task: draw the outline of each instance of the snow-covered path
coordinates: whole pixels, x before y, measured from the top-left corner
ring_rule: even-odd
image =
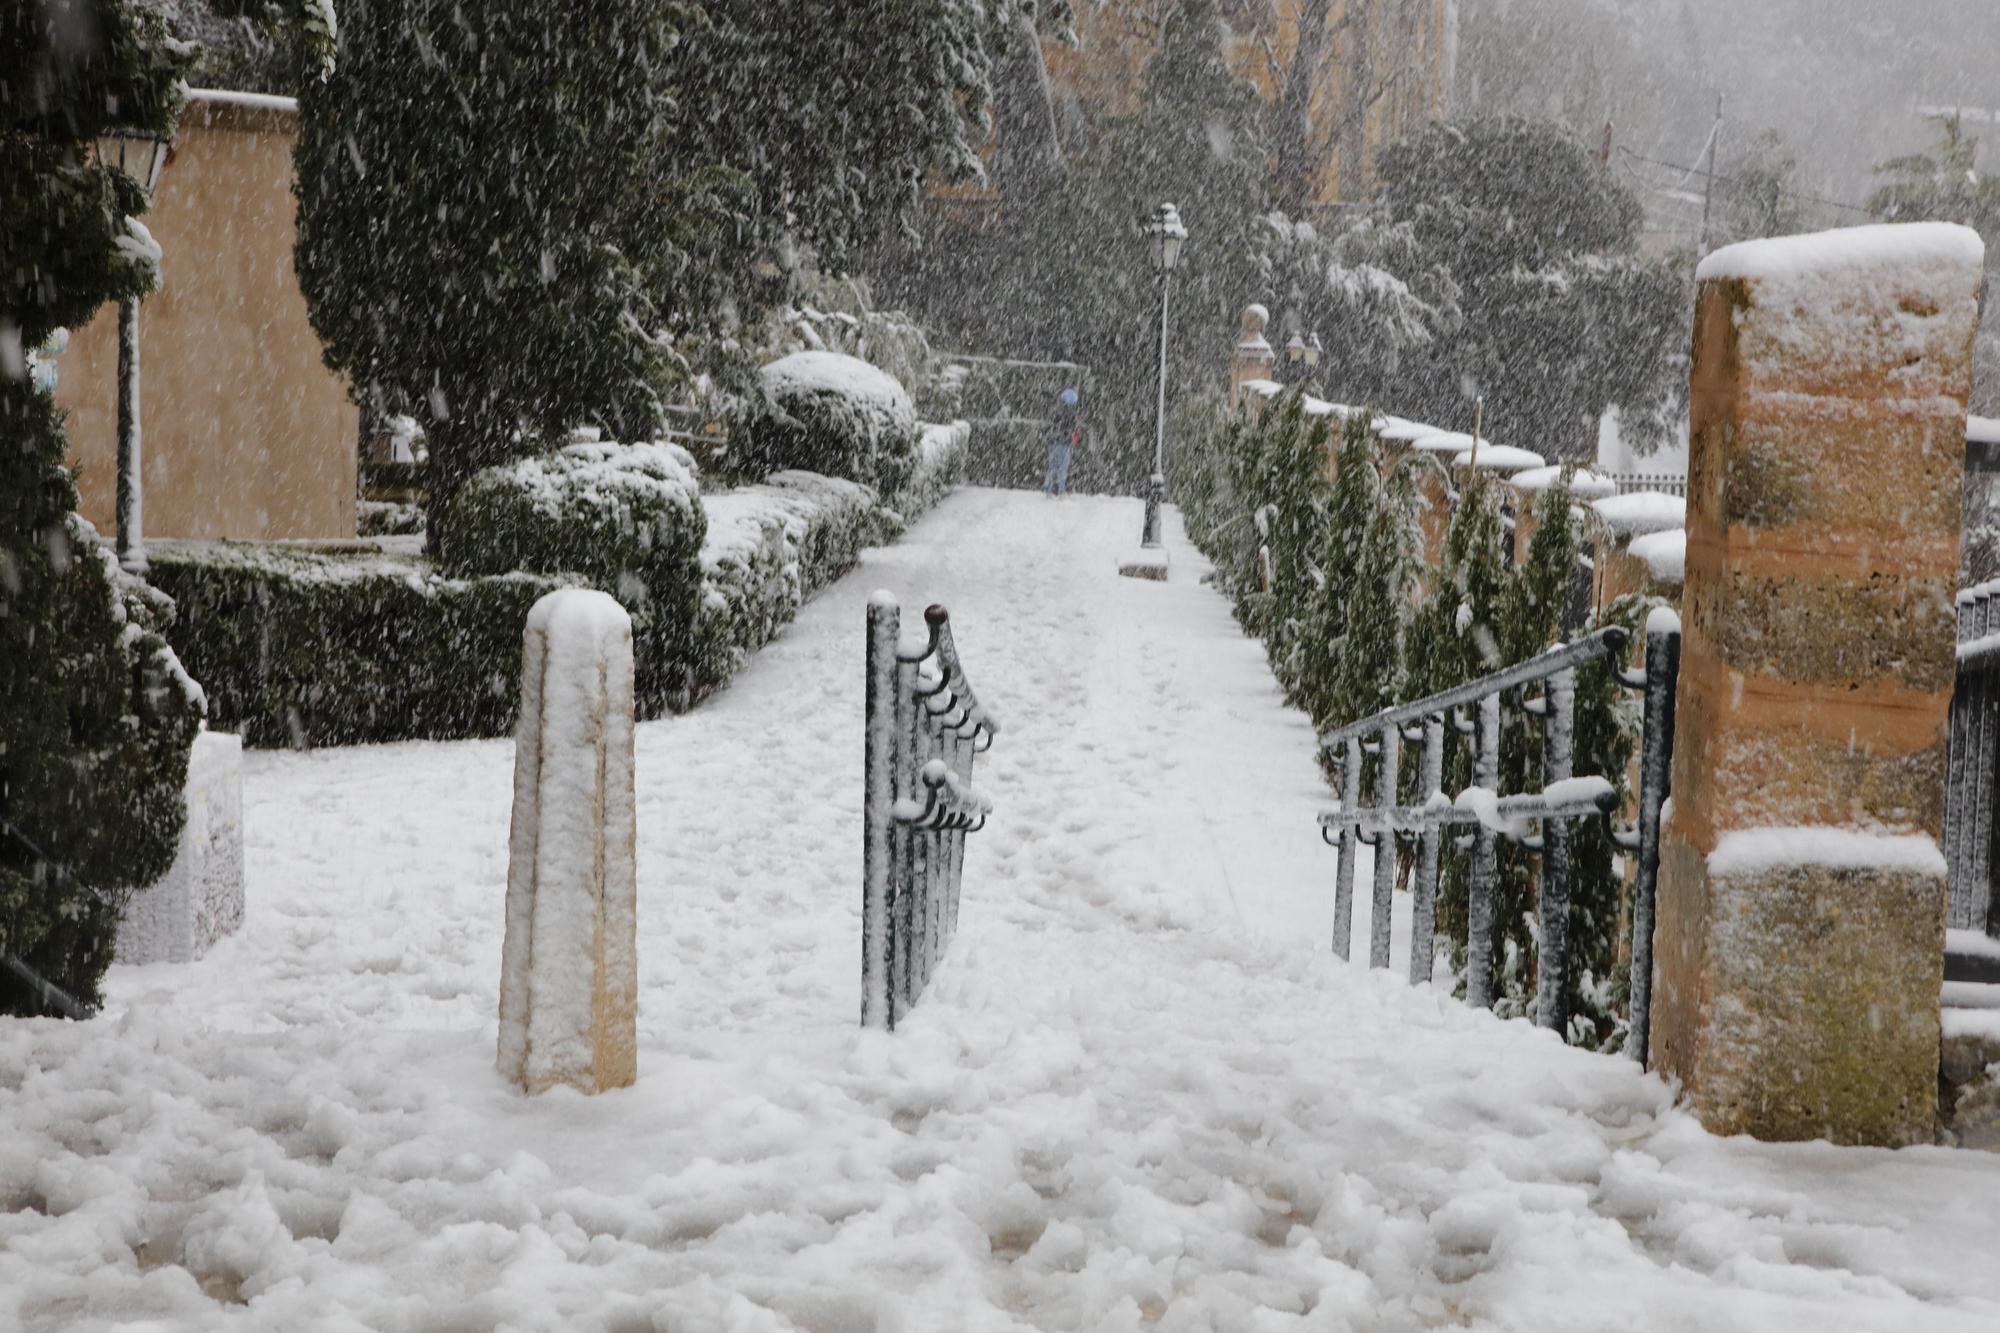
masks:
[[[114,970],[104,1021],[0,1023],[0,1329],[185,1328],[944,1331],[999,1329],[1990,1329],[2000,1324],[2000,1158],[1928,1148],[1894,1153],[1714,1140],[1675,1110],[1659,1080],[1330,957],[1333,861],[1312,820],[1324,797],[1305,720],[1282,707],[1262,661],[1176,536],[1171,584],[1117,579],[1114,564],[1139,530],[1137,504],[966,490],[826,593],[719,698],[640,732],[641,1077],[637,1087],[598,1098],[512,1095],[492,1072],[511,745],[504,741],[252,756],[246,782],[251,892],[247,927],[197,965]],[[910,605],[946,601],[975,683],[1007,728],[978,776],[999,812],[970,844],[960,935],[915,1014],[894,1037],[857,1030],[861,606],[884,585]]]

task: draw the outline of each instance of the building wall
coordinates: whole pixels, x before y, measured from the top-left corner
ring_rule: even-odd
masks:
[[[1329,0],[1324,15],[1330,34],[1312,100],[1314,126],[1332,142],[1318,176],[1316,198],[1322,204],[1353,202],[1373,189],[1373,157],[1379,149],[1412,134],[1430,120],[1448,116],[1456,52],[1457,0]],[[1132,114],[1139,106],[1146,66],[1159,42],[1161,16],[1170,11],[1169,0],[1107,0],[1076,6],[1076,46],[1046,40],[1042,45],[1061,129],[1100,117]],[[1221,11],[1232,32],[1231,62],[1238,73],[1257,86],[1267,103],[1274,102],[1297,47],[1301,15],[1309,0],[1223,0]],[[1357,171],[1342,173],[1339,125],[1358,104],[1363,119],[1365,159]],[[1365,53],[1352,38],[1357,30],[1368,33]],[[1367,89],[1356,88],[1357,70],[1367,75]]]
[[[143,527],[147,537],[268,539],[352,537],[355,533],[357,414],[344,380],[327,369],[294,274],[295,204],[290,190],[296,113],[265,107],[195,101],[186,109],[146,223],[163,250],[164,288],[142,304],[140,316]],[[77,470],[84,515],[108,535],[115,525],[117,309],[109,304],[73,340],[59,362],[58,402],[69,414],[70,460]]]

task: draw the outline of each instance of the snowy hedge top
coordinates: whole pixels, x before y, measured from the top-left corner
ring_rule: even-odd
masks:
[[[1435,427],[1393,416],[1382,415],[1375,418],[1373,429],[1378,438],[1389,441],[1409,443],[1423,437],[1439,433]]]
[[[1974,415],[1968,417],[1967,430],[1968,442],[1987,444],[2000,444],[2000,419],[1989,418]]]
[[[1616,482],[1584,469],[1579,468],[1572,472],[1569,479],[1571,492],[1577,499],[1592,500],[1614,496],[1617,492]],[[1509,478],[1509,484],[1519,491],[1526,493],[1537,493],[1552,488],[1563,474],[1560,466],[1547,466],[1519,472]]]
[[[1511,446],[1481,443],[1476,450],[1476,467],[1503,473],[1515,473],[1544,468],[1548,464],[1543,456],[1532,451]],[[1466,451],[1454,456],[1453,462],[1459,466],[1475,462],[1474,452],[1468,447]]]
[[[1638,491],[1597,500],[1593,506],[1614,534],[1625,537],[1631,537],[1683,527],[1686,519],[1686,502],[1684,498],[1653,491]]]
[[[1748,241],[1721,248],[1702,261],[1697,271],[1697,280],[1790,279],[1841,269],[1891,267],[1925,269],[1942,268],[1981,269],[1984,261],[1984,245],[1977,232],[1958,224],[1927,222],[1852,227],[1806,235]]]
[[[1472,436],[1463,432],[1434,430],[1428,433],[1417,436],[1410,441],[1410,447],[1415,450],[1452,456],[1469,451],[1475,443]],[[1481,440],[1481,450],[1492,446],[1491,440]]]
[[[1630,554],[1644,562],[1652,578],[1661,584],[1680,586],[1685,580],[1686,529],[1676,528],[1633,538],[1628,548]]]
[[[902,385],[892,376],[865,361],[839,353],[820,351],[806,351],[791,354],[766,365],[759,371],[765,385],[777,398],[803,394],[822,394],[840,397],[904,430],[913,430],[917,421],[912,401]]]
[[[698,466],[682,446],[666,442],[627,444],[585,441],[568,446],[552,454],[531,456],[489,471],[504,477],[550,518],[562,513],[566,505],[584,493],[658,499],[685,516],[693,513],[699,506]]]

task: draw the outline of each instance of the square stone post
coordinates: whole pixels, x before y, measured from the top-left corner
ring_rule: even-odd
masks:
[[[1231,361],[1229,403],[1233,411],[1244,402],[1243,384],[1248,381],[1269,379],[1275,363],[1275,354],[1263,332],[1268,322],[1268,311],[1262,304],[1252,303],[1242,313],[1240,330]],[[1253,407],[1261,406],[1262,398],[1252,396]]]
[[[1700,266],[1694,347],[1683,658],[1679,678],[1671,811],[1663,835],[1650,1055],[1654,1067],[1679,1078],[1698,1116],[1713,1132],[1882,1145],[1928,1142],[1934,1135],[1946,867],[1937,849],[1954,659],[1954,610],[1966,409],[1984,249],[1967,228],[1914,223],[1748,243],[1719,251]]]
[[[628,1085],[636,1078],[636,892],[634,774],[634,673],[631,619],[615,600],[602,592],[566,588],[542,597],[531,609],[525,629],[501,981],[498,1064],[501,1074],[531,1094],[562,1084],[589,1094]]]

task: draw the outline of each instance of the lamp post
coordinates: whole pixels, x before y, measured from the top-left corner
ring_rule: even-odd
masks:
[[[1167,341],[1170,286],[1173,273],[1178,265],[1187,233],[1173,203],[1162,203],[1147,228],[1153,262],[1161,281],[1161,305],[1159,351],[1159,380],[1155,453],[1146,501],[1142,547],[1151,549],[1161,547],[1160,524],[1165,495],[1164,465],[1163,461],[1167,375]]]
[[[137,298],[127,297],[119,302],[118,377],[118,427],[115,548],[121,568],[142,576],[148,569],[143,543],[143,490],[141,479],[140,365]],[[171,147],[171,135],[148,130],[118,128],[105,131],[96,142],[97,161],[126,175],[150,202]]]

